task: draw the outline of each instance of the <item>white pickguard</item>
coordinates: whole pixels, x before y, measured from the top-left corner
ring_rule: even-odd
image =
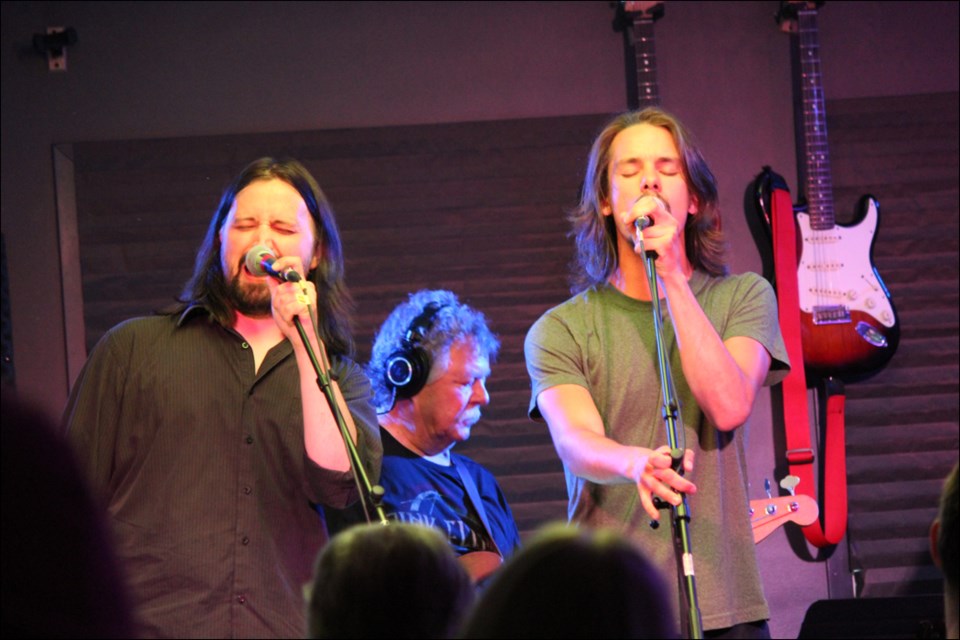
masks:
[[[827,230],[813,230],[807,213],[796,213],[802,239],[802,253],[798,269],[799,305],[803,312],[813,314],[816,307],[844,307],[850,311],[862,311],[889,328],[895,324],[895,315],[885,289],[878,279],[870,259],[870,252],[878,222],[877,202],[871,198],[868,202],[866,214],[858,225],[850,227],[834,226]]]

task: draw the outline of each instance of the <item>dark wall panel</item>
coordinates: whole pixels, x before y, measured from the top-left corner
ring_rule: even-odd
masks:
[[[828,120],[838,221],[844,213],[850,219],[858,197],[869,192],[880,202],[880,221],[872,257],[894,300],[901,328],[901,340],[897,352],[886,369],[868,380],[846,385],[846,397],[850,557],[852,568],[858,570],[861,596],[871,598],[936,593],[942,589],[942,577],[929,556],[927,532],[936,510],[943,479],[958,460],[960,412],[958,405],[960,346],[960,277],[958,259],[960,224],[957,213],[960,196],[958,151],[958,93],[831,101]]]

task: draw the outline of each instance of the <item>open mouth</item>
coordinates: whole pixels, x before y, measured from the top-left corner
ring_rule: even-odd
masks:
[[[266,272],[255,273],[250,267],[247,260],[245,258],[241,258],[239,265],[241,271],[248,277],[259,281],[266,277]]]

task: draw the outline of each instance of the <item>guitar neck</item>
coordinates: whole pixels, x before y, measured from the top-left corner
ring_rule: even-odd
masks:
[[[816,230],[827,230],[835,227],[835,220],[824,95],[822,83],[817,17],[817,9],[805,6],[797,10],[797,41],[799,61],[802,116],[802,156],[801,163],[804,169],[803,181],[812,228]]]
[[[659,106],[660,102],[657,75],[657,65],[654,38],[654,19],[642,16],[634,18],[629,28],[629,33],[635,57],[637,96],[637,108],[641,109],[652,106]]]
[[[627,54],[626,60],[628,84],[628,108],[639,109],[660,105],[660,100],[657,76],[657,63],[654,42],[654,22],[664,15],[664,3],[660,1],[622,1],[618,3],[617,16],[614,22],[616,29],[624,31]],[[632,69],[634,76],[629,75]]]

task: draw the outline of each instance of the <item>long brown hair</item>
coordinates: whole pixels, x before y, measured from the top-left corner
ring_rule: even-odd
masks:
[[[610,148],[615,137],[624,130],[634,125],[647,124],[663,128],[671,134],[680,155],[683,177],[698,206],[698,213],[687,217],[685,228],[685,248],[687,256],[694,267],[715,276],[724,275],[728,272],[724,256],[726,248],[721,229],[718,194],[715,179],[700,151],[694,144],[688,131],[675,117],[658,108],[647,108],[621,114],[609,121],[596,138],[590,151],[579,204],[567,214],[576,242],[577,257],[573,265],[571,290],[575,293],[607,281],[617,267],[618,257],[616,224],[612,217],[602,215],[601,206],[609,197],[609,176]]]
[[[319,334],[331,354],[352,355],[354,350],[350,321],[353,304],[344,279],[344,263],[341,243],[333,211],[326,197],[306,168],[296,160],[263,157],[246,166],[226,189],[214,214],[196,259],[195,268],[179,299],[181,309],[193,304],[201,304],[208,308],[216,321],[225,326],[232,326],[235,320],[235,311],[229,303],[228,286],[221,264],[221,250],[220,231],[233,205],[238,193],[251,183],[258,180],[280,179],[294,187],[302,197],[316,226],[318,265],[306,276],[317,288]]]

